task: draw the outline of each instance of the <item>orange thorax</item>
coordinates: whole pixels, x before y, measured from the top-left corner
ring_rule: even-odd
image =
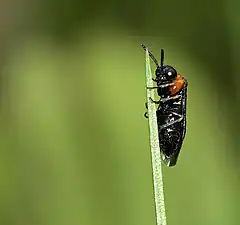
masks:
[[[179,74],[178,74],[174,82],[173,82],[174,84],[169,87],[169,92],[170,90],[171,95],[174,95],[182,89],[185,83],[184,77],[183,77]]]

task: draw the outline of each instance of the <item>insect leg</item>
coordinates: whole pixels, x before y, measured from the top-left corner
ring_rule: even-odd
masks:
[[[179,98],[181,99],[183,97],[180,95],[175,95],[177,96],[173,96],[165,98],[161,98],[160,100],[161,102],[165,102],[171,100]]]
[[[173,125],[174,124],[180,122],[184,119],[184,116],[174,112],[170,112],[173,114],[179,117],[179,118],[173,121],[168,123],[161,126],[160,125],[160,130],[164,128],[166,128]]]
[[[148,118],[148,111],[147,111],[144,113],[144,117],[147,118]],[[148,106],[146,101],[145,105],[146,109],[148,109]]]
[[[149,98],[153,103],[158,104],[160,104],[161,101],[160,100],[158,101],[153,100],[151,97]]]
[[[145,87],[148,89],[153,89],[162,88],[170,86],[175,85],[174,83],[170,83],[166,84],[163,84],[156,87]]]
[[[145,87],[148,89],[156,89],[160,87],[158,87]]]

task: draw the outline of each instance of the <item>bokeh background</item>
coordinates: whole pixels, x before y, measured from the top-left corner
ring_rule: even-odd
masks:
[[[143,116],[145,109],[145,54],[139,43],[146,44],[158,59],[160,55],[160,47],[165,49],[166,63],[174,66],[189,81],[188,96],[188,125],[187,134],[176,168],[163,168],[164,176],[166,208],[169,225],[229,225],[240,224],[239,218],[240,198],[239,187],[240,181],[239,124],[239,85],[240,27],[239,0],[189,1],[185,0],[145,1],[83,1],[12,0],[0,2],[0,94],[1,100],[0,125],[0,225],[148,225],[156,223],[153,196],[151,164],[147,122]]]

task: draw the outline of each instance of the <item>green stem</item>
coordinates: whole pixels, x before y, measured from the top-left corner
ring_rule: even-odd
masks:
[[[154,98],[154,89],[147,89],[147,98],[148,110],[149,122],[150,138],[150,142],[152,158],[153,179],[154,191],[155,206],[156,212],[157,221],[157,225],[167,225],[165,209],[164,197],[163,184],[162,168],[160,152],[157,121],[155,103],[154,103],[150,100],[150,96],[153,100]],[[151,69],[148,50],[147,52],[146,50],[146,81],[147,87],[153,87],[153,85]]]

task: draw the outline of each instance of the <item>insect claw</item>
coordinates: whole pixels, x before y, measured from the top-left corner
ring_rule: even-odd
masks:
[[[149,98],[153,103],[158,104],[160,104],[160,100],[158,101],[153,100],[151,97]]]

